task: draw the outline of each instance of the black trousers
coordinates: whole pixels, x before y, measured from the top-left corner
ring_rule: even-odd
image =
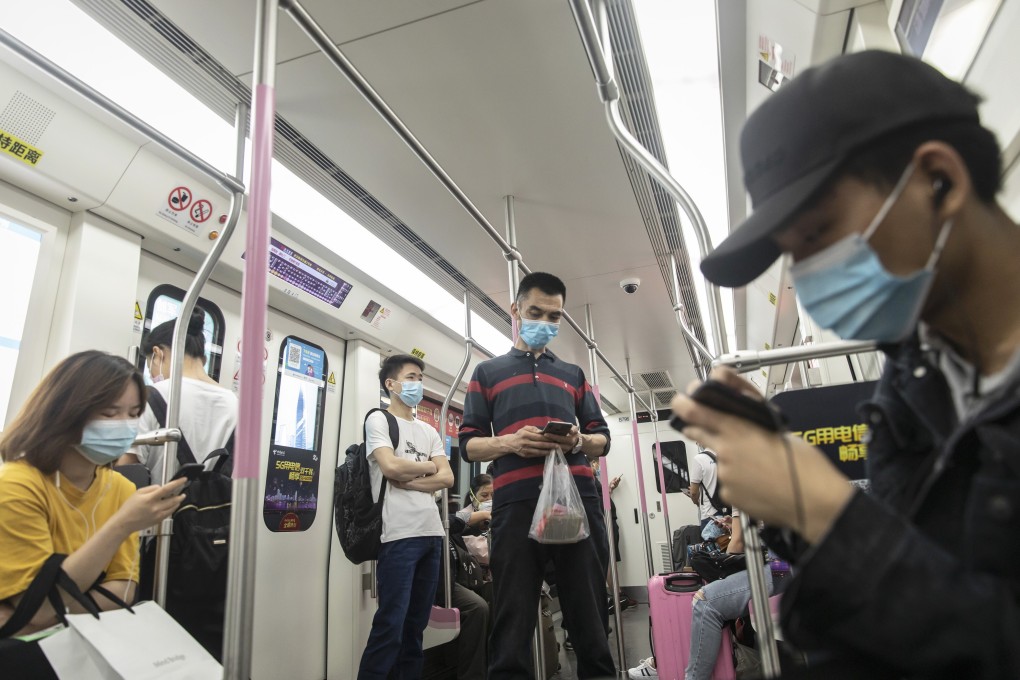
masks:
[[[605,566],[608,561],[605,523],[601,505],[597,498],[585,498],[584,503],[591,531],[589,538],[574,544],[554,545],[539,544],[528,537],[536,501],[520,502],[502,506],[494,512],[491,526],[492,546],[491,563],[494,581],[493,628],[490,640],[489,680],[519,680],[534,677],[531,643],[536,628],[541,584],[547,563],[553,563],[561,607],[570,621],[570,635],[576,651],[579,679],[614,676],[616,672],[606,635],[607,604],[605,594]]]

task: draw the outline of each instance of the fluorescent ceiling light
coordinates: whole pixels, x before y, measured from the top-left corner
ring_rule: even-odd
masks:
[[[34,0],[30,2],[10,3],[4,12],[4,28],[19,40],[224,172],[234,173],[234,128],[68,0]],[[453,296],[346,213],[274,159],[271,204],[273,212],[347,260],[421,310],[463,335],[463,301]],[[473,332],[478,343],[495,354],[504,353],[512,343],[508,336],[473,314]]]
[[[641,0],[633,4],[652,83],[658,119],[670,172],[688,192],[705,218],[713,246],[717,246],[729,233],[715,8],[713,0]],[[700,272],[700,253],[693,227],[681,210],[683,238],[690,253],[696,292],[710,348],[714,348],[713,333],[709,320],[706,282]],[[723,315],[730,347],[736,349],[732,290],[722,289]]]

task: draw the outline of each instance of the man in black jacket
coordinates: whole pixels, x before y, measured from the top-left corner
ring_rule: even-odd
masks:
[[[746,182],[755,213],[701,264],[706,277],[723,286],[742,286],[764,271],[782,252],[792,255],[791,273],[802,305],[817,323],[848,339],[878,339],[887,355],[884,374],[872,400],[862,408],[871,430],[868,459],[871,494],[855,491],[819,450],[796,438],[772,435],[749,423],[706,408],[682,395],[673,402],[674,411],[692,425],[684,433],[717,451],[724,500],[769,523],[796,530],[810,546],[783,600],[783,630],[797,646],[829,654],[844,677],[1020,678],[1020,393],[1020,230],[995,201],[1000,184],[1000,153],[993,134],[980,125],[976,96],[918,60],[888,53],[864,52],[840,57],[794,78],[750,116],[740,141]],[[723,370],[712,375],[754,395],[754,387]]]

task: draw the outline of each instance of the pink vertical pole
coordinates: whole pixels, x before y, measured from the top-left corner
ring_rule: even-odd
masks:
[[[253,93],[254,112],[252,170],[242,296],[242,315],[241,356],[239,376],[239,410],[237,430],[237,451],[234,472],[235,479],[256,478],[259,472],[264,382],[263,365],[264,341],[267,325],[269,250],[271,216],[270,207],[271,169],[275,112],[275,93],[271,85],[257,84]]]
[[[274,90],[278,0],[259,0],[256,4],[256,38],[254,56],[251,133],[253,150],[242,293],[241,357],[239,375],[239,405],[233,475],[234,479],[228,569],[228,580],[223,657],[224,679],[247,680],[251,677],[254,612],[256,545],[259,508],[258,486],[264,385],[263,356],[267,324],[269,253],[271,217],[270,197],[275,117],[275,94]]]

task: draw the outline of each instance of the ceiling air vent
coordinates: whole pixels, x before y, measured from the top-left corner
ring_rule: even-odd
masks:
[[[660,408],[667,408],[677,394],[677,390],[662,390],[654,393],[657,407]]]
[[[674,388],[672,381],[667,371],[655,371],[657,372],[643,373],[637,376],[645,385],[648,389],[657,390]]]
[[[621,410],[617,407],[611,402],[604,397],[600,396],[601,406],[602,410],[606,412],[609,415],[615,415],[621,413]]]

